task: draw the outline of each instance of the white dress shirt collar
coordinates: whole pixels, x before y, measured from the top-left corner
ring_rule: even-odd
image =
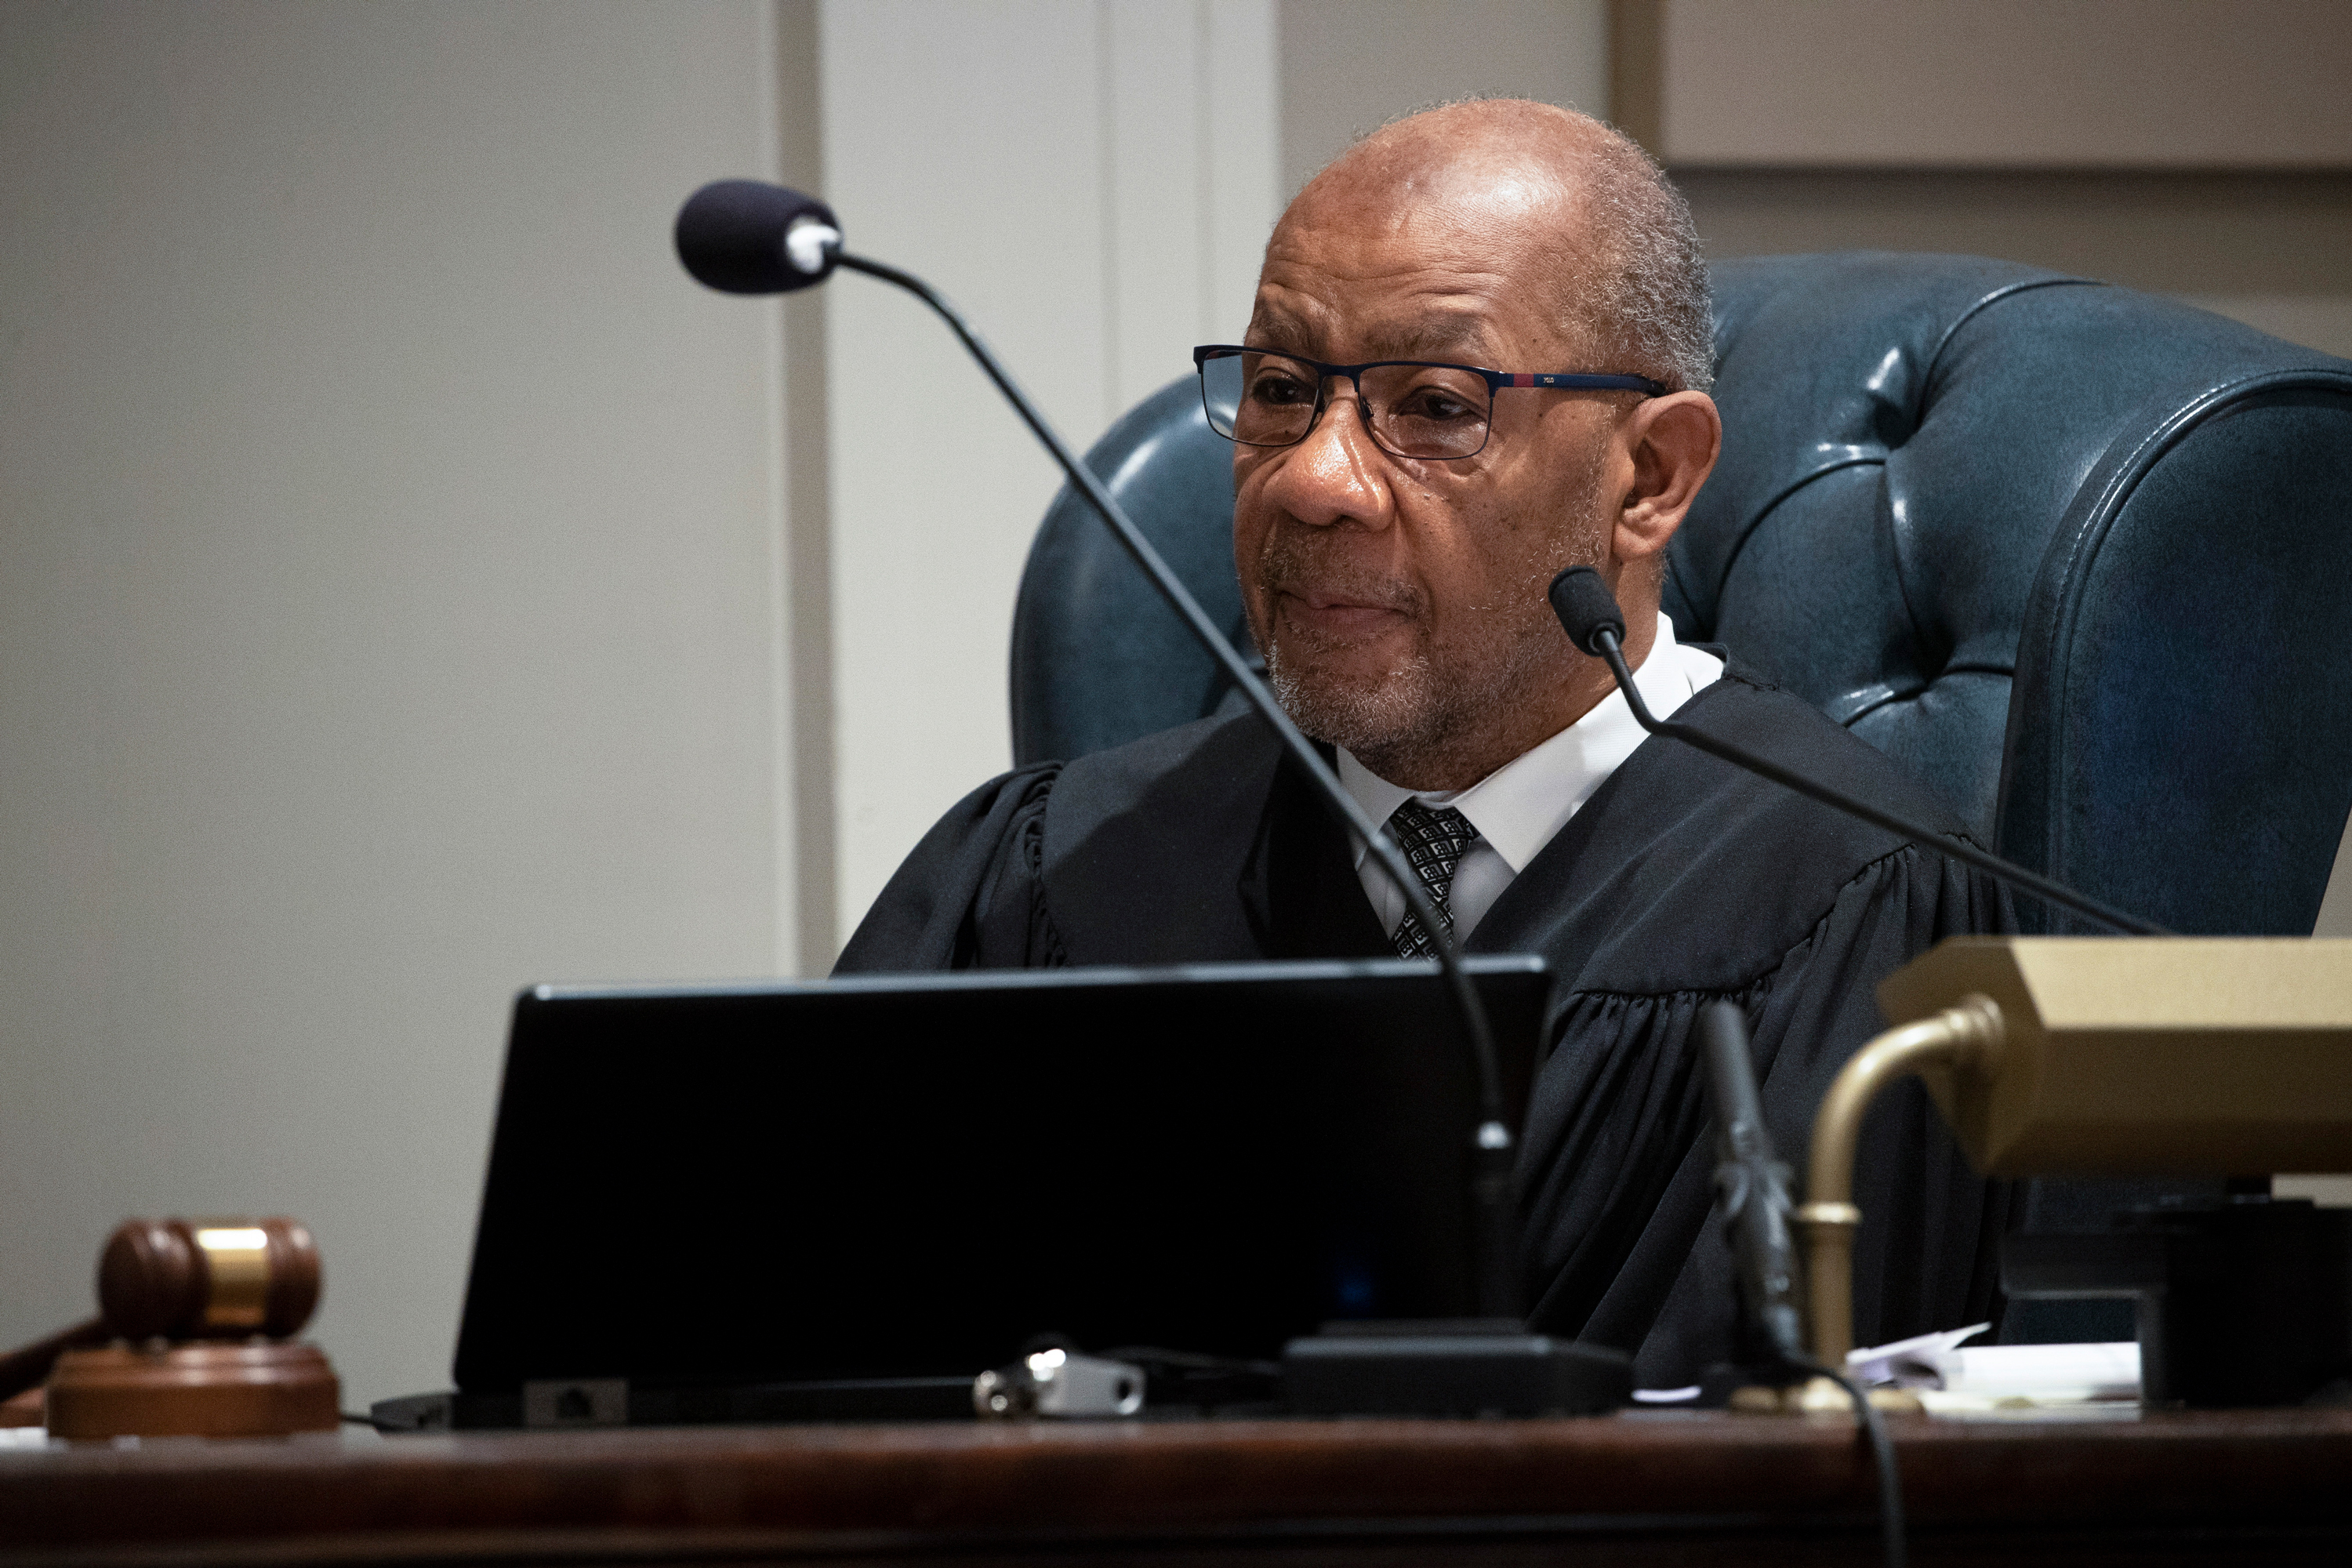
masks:
[[[1451,900],[1459,931],[1466,933],[1505,888],[1537,855],[1645,738],[1621,692],[1614,691],[1570,726],[1460,792],[1414,792],[1379,778],[1343,748],[1337,752],[1339,780],[1372,821],[1383,825],[1407,797],[1457,809],[1481,835],[1457,869]],[[1723,673],[1720,658],[1676,642],[1669,618],[1661,614],[1656,641],[1634,674],[1634,683],[1654,716],[1664,719]],[[1353,851],[1360,876],[1387,930],[1402,919],[1402,900],[1358,840]]]

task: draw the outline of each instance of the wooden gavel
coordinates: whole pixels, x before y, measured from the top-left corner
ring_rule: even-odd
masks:
[[[114,1230],[101,1255],[98,1277],[100,1316],[0,1357],[0,1400],[42,1383],[64,1352],[117,1342],[286,1339],[300,1331],[315,1309],[321,1290],[321,1270],[315,1241],[301,1222],[282,1216],[256,1219],[131,1219]]]

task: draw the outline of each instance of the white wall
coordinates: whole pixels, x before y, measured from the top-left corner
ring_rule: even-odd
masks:
[[[1609,57],[1608,6],[1600,0],[1280,0],[1282,158],[1285,200],[1358,136],[1406,113],[1448,100],[1475,96],[1528,97],[1608,118]]]
[[[772,973],[793,942],[781,753],[777,310],[695,289],[668,253],[669,216],[697,182],[773,166],[772,17],[763,3],[134,4],[18,0],[0,9],[0,1346],[88,1314],[97,1245],[124,1215],[291,1211],[316,1227],[329,1279],[317,1332],[343,1372],[347,1403],[446,1384],[510,995],[536,979]]]
[[[849,247],[920,274],[963,308],[1070,442],[1082,450],[1129,405],[1190,370],[1191,345],[1232,337],[1245,322],[1259,257],[1277,212],[1272,0],[824,0],[821,6],[825,195],[844,220]],[[909,847],[954,800],[1010,763],[1007,660],[1013,595],[1030,540],[1058,486],[1058,472],[939,322],[911,298],[855,275],[828,285],[827,323],[840,932],[844,940]]]

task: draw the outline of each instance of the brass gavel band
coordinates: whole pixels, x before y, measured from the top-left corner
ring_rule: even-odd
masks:
[[[206,1328],[258,1333],[267,1321],[271,1272],[268,1234],[261,1226],[247,1220],[196,1220],[189,1226],[210,1278],[211,1289],[203,1321]]]
[[[1870,1041],[1840,1071],[1823,1100],[1814,1122],[1808,1173],[1808,1202],[1794,1213],[1807,1233],[1810,1331],[1814,1357],[1826,1366],[1842,1367],[1853,1344],[1852,1244],[1862,1216],[1853,1199],[1853,1174],[1863,1119],[1879,1093],[1902,1078],[1943,1065],[1960,1070],[1986,1070],[1996,1063],[2004,1032],[1999,1006],[1982,994],[1971,994],[1935,1017],[1886,1031]]]

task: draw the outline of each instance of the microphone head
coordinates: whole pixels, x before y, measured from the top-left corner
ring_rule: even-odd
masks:
[[[682,205],[675,226],[675,246],[681,263],[696,279],[715,289],[736,294],[759,295],[792,291],[821,281],[832,272],[840,246],[839,226],[830,207],[814,197],[781,186],[748,180],[725,180],[704,185]]]
[[[1615,597],[1597,570],[1590,565],[1569,566],[1552,580],[1547,596],[1566,634],[1576,647],[1590,656],[1600,657],[1601,650],[1596,637],[1604,627],[1622,645],[1626,625]]]

